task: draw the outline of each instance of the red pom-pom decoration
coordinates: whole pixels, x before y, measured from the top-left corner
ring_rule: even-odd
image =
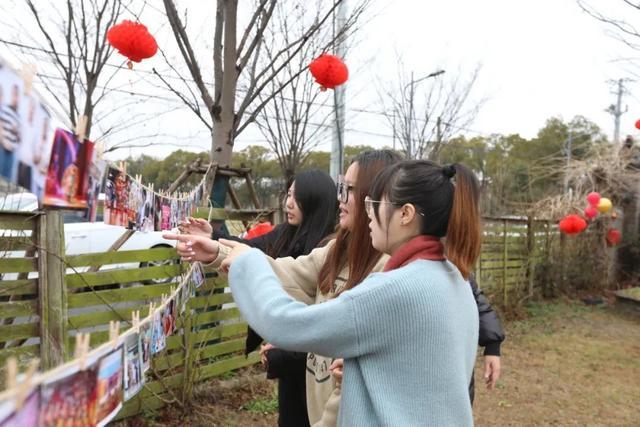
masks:
[[[640,129],[640,119],[635,122],[635,127],[638,129]]]
[[[598,211],[594,206],[590,205],[584,209],[584,213],[587,218],[592,219],[596,217],[597,216],[599,212]]]
[[[310,63],[309,68],[310,71],[317,83],[321,85],[321,90],[332,89],[346,82],[348,78],[348,71],[347,67],[341,59],[336,56],[328,54],[322,54]]]
[[[609,229],[606,235],[606,241],[609,246],[614,246],[618,245],[621,241],[622,235],[621,237],[621,233],[618,229],[614,228],[610,228],[612,229]]]
[[[597,207],[598,204],[601,198],[601,195],[597,192],[590,192],[587,196],[587,200],[590,205],[590,206]]]
[[[107,39],[111,46],[118,50],[118,52],[127,57],[131,61],[139,62],[143,59],[152,57],[156,54],[158,47],[155,39],[148,31],[146,26],[140,23],[125,20],[120,23],[110,28],[107,32]],[[128,64],[131,69],[132,65],[130,61]]]
[[[560,221],[559,226],[560,231],[566,234],[578,234],[584,230],[587,226],[587,222],[580,216],[575,214],[571,214],[566,216]]]

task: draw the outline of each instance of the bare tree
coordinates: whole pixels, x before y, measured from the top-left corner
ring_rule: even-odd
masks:
[[[458,73],[450,77],[453,73],[444,74],[444,70],[435,71],[425,76],[414,77],[413,73],[407,74],[400,59],[399,64],[398,78],[393,82],[386,85],[379,92],[379,96],[387,122],[393,134],[394,141],[399,141],[401,148],[407,157],[437,159],[440,150],[453,133],[470,125],[475,118],[485,100],[471,102],[470,95],[479,75],[480,67],[476,67],[468,76]]]
[[[209,89],[204,78],[204,73],[198,62],[192,40],[173,0],[163,0],[167,16],[183,59],[192,80],[182,77],[182,87],[170,81],[160,73],[156,73],[164,84],[194,112],[211,132],[212,140],[211,159],[222,165],[230,165],[235,137],[255,122],[263,108],[306,69],[306,63],[299,62],[300,69],[296,71],[292,68],[289,78],[280,80],[279,87],[270,86],[274,80],[284,72],[288,65],[301,55],[305,47],[321,30],[331,23],[331,19],[337,7],[343,0],[333,0],[325,8],[325,2],[296,2],[269,0],[258,0],[251,11],[248,23],[237,42],[238,0],[217,0],[213,40],[213,93]],[[303,30],[295,39],[287,40],[281,37],[266,38],[268,34],[277,34],[277,31],[267,31],[272,24],[272,18],[276,7],[295,7],[296,3],[301,7],[317,6],[318,13],[307,13],[311,18]],[[215,203],[223,206],[228,179],[219,175],[214,183]],[[354,9],[344,28],[349,28],[361,14],[369,0],[362,0]],[[260,60],[269,45],[270,61],[266,62]],[[173,71],[179,75],[178,69],[171,65]],[[242,92],[236,90],[242,84]],[[204,102],[204,109],[199,105]]]

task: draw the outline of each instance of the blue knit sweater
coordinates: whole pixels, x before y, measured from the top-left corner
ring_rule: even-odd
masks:
[[[418,260],[394,271],[372,274],[356,287],[325,303],[309,306],[296,301],[284,292],[272,269],[260,251],[253,249],[237,258],[230,269],[229,278],[235,301],[246,320],[266,340],[277,347],[289,350],[310,352],[345,359],[339,426],[471,426],[473,421],[468,391],[478,342],[478,311],[469,285],[450,262]]]

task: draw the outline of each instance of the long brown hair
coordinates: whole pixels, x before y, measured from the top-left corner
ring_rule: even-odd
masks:
[[[445,247],[446,256],[460,271],[467,279],[480,252],[481,244],[481,225],[479,211],[480,186],[473,172],[461,164],[443,166],[427,160],[410,160],[398,163],[387,168],[376,177],[371,189],[371,197],[375,200],[382,200],[385,196],[392,206],[400,206],[408,202],[414,205],[422,217],[420,234],[446,238]],[[374,208],[376,220],[380,221],[379,213],[380,205],[376,204]]]
[[[353,191],[349,197],[355,197],[355,211],[349,213],[354,216],[352,230],[339,229],[336,234],[335,243],[330,250],[319,273],[319,288],[324,295],[332,291],[335,282],[340,272],[347,266],[349,271],[345,286],[339,292],[352,288],[365,279],[379,260],[382,254],[373,248],[368,225],[369,220],[364,207],[364,200],[376,175],[387,166],[403,160],[399,154],[390,150],[374,150],[360,153],[352,162],[358,165],[358,171]]]

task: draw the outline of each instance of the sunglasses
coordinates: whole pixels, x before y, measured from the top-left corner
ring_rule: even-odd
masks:
[[[349,198],[349,194],[355,187],[349,184],[344,181],[344,176],[340,175],[338,178],[337,187],[337,198],[339,202],[347,204]]]

